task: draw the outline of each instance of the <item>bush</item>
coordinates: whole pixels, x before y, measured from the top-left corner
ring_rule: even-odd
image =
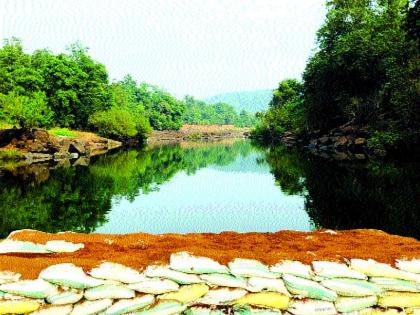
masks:
[[[30,129],[37,127],[44,127],[51,124],[54,114],[52,110],[47,106],[44,93],[40,92],[33,93],[31,96],[25,96],[17,95],[10,91],[8,94],[0,94],[0,112],[4,119],[11,124],[18,124],[21,128]]]
[[[151,130],[150,124],[146,118],[131,112],[125,109],[116,108],[112,108],[109,110],[94,113],[89,119],[90,125],[97,129],[98,133],[103,136],[120,139],[126,138],[139,137],[144,138]]]
[[[367,144],[369,149],[379,152],[385,152],[390,148],[395,146],[400,139],[400,135],[398,133],[390,131],[375,131],[371,137],[368,140]]]

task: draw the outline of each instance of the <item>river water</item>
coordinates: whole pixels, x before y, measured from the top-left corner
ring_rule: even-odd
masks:
[[[356,228],[374,228],[401,235],[420,237],[420,163],[402,163],[377,161],[353,163],[330,161],[299,150],[282,147],[261,147],[254,145],[248,140],[227,140],[219,143],[193,142],[117,151],[92,159],[88,166],[68,166],[33,165],[29,167],[2,171],[0,177],[0,236],[5,236],[13,230],[28,228],[51,232],[66,231],[113,233],[145,232],[152,233],[176,233],[233,231],[244,232],[271,232],[285,229],[307,231],[319,228],[345,229]]]

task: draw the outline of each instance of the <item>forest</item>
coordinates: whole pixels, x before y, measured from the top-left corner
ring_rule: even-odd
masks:
[[[259,123],[253,133],[255,137],[271,142],[279,138],[287,131],[303,136],[316,132],[323,133],[343,125],[350,125],[369,130],[368,146],[380,149],[402,145],[408,145],[419,142],[420,118],[420,60],[419,56],[420,40],[420,1],[394,0],[329,0],[327,4],[327,14],[323,24],[317,33],[317,47],[308,61],[301,80],[292,78],[281,81],[273,96],[267,111],[258,113]]]
[[[55,54],[46,49],[37,50],[30,54],[25,52],[22,42],[17,38],[5,39],[0,52],[0,128],[10,126],[30,129],[37,128],[65,127],[80,130],[90,130],[107,137],[121,139],[137,137],[143,139],[153,130],[178,130],[184,123],[195,124],[232,124],[242,127],[249,127],[255,125],[255,116],[245,111],[237,113],[232,106],[224,103],[208,104],[188,96],[180,100],[159,87],[145,83],[137,83],[129,74],[119,81],[110,81],[106,66],[93,59],[88,53],[88,49],[78,42],[70,45],[65,53]]]

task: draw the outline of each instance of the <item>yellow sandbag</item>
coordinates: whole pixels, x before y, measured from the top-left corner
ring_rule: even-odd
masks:
[[[0,302],[0,315],[7,314],[25,314],[38,310],[39,306],[41,305],[37,302],[33,301],[22,301],[16,300],[18,301],[8,301]]]
[[[403,315],[407,314],[403,311],[403,313],[396,309],[382,309],[368,308],[358,312],[358,315]]]
[[[420,293],[402,292],[387,292],[381,295],[380,294],[378,301],[378,305],[385,307],[416,307],[420,306]]]
[[[181,287],[178,291],[174,292],[167,293],[159,296],[158,298],[160,299],[167,300],[172,300],[177,301],[183,303],[189,303],[203,296],[209,291],[209,287],[207,285],[203,284],[193,284],[191,285],[186,285]]]
[[[289,302],[289,297],[283,294],[275,292],[262,292],[258,293],[250,293],[239,299],[234,302],[234,304],[241,305],[250,305],[266,307],[281,309],[287,309]]]

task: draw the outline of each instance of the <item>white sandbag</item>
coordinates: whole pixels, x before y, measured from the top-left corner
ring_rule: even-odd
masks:
[[[275,292],[279,292],[284,294],[286,295],[290,295],[284,284],[283,280],[279,279],[272,279],[257,277],[250,277],[247,282],[247,290],[251,292],[260,292],[264,290]]]
[[[237,305],[233,307],[233,314],[244,315],[281,315],[282,313],[279,309],[275,309],[253,308],[253,307],[241,305]]]
[[[216,273],[229,273],[229,269],[225,266],[209,258],[205,257],[199,257],[191,255],[186,252],[181,252],[170,255],[170,267],[171,269],[187,273],[201,274]]]
[[[279,278],[279,276],[271,272],[267,266],[256,260],[248,259],[237,258],[228,264],[230,270],[232,274],[239,276],[246,277],[252,277],[252,276],[268,278]]]
[[[270,267],[270,271],[276,273],[283,275],[283,274],[287,274],[296,276],[308,279],[311,279],[314,275],[310,266],[302,263],[298,261],[284,260]]]
[[[106,310],[112,305],[112,299],[105,299],[103,300],[89,301],[85,301],[81,303],[74,305],[73,311],[72,311],[71,315],[92,315],[97,314]]]
[[[69,290],[61,292],[48,296],[46,299],[47,303],[55,305],[57,305],[74,304],[80,301],[83,297],[83,291],[73,290]]]
[[[378,286],[373,283],[364,280],[350,279],[345,279],[338,278],[334,279],[330,279],[321,281],[321,285],[336,292],[338,295],[354,297],[359,297],[375,295],[379,295],[383,290]]]
[[[367,276],[363,273],[350,269],[346,264],[326,261],[313,261],[312,264],[314,271],[316,275],[325,278],[351,278],[363,280],[367,280]]]
[[[420,274],[417,274],[401,270],[394,268],[389,265],[382,263],[377,262],[371,259],[367,260],[357,259],[351,259],[350,266],[353,269],[364,273],[370,277],[378,277],[393,278],[405,280],[409,281],[420,282]]]
[[[41,279],[37,279],[35,280],[22,280],[17,282],[0,285],[0,291],[25,297],[39,299],[45,298],[50,295],[57,291],[57,288],[53,285]]]
[[[161,266],[148,266],[145,271],[145,275],[148,277],[155,277],[168,279],[176,282],[179,284],[188,284],[201,283],[204,281],[199,278],[199,276],[193,274],[189,274],[173,270],[167,267]]]
[[[371,282],[382,288],[383,290],[388,291],[412,292],[417,293],[415,292],[420,292],[420,283],[419,283],[403,280],[392,278],[374,277],[372,277],[368,280]]]
[[[104,312],[103,315],[118,315],[140,310],[152,304],[155,300],[153,295],[145,295],[140,297],[132,299],[124,299],[120,300],[115,303]]]
[[[0,284],[4,284],[8,283],[15,282],[19,281],[21,274],[9,271],[1,271],[0,274]]]
[[[292,300],[289,304],[287,311],[292,314],[297,315],[336,315],[337,311],[333,303],[327,301],[323,301],[310,299],[306,299],[302,300]]]
[[[341,313],[350,312],[354,312],[359,311],[377,304],[377,296],[367,296],[365,297],[338,297],[337,301],[335,302],[335,306],[338,312],[343,312]]]
[[[181,314],[187,307],[188,306],[177,302],[167,301],[169,302],[162,302],[151,308],[140,312],[133,313],[130,315],[168,315]]]
[[[396,260],[396,266],[401,270],[413,273],[420,274],[420,259],[413,259],[411,260]]]
[[[207,285],[214,286],[228,287],[235,288],[247,288],[247,283],[245,279],[241,277],[231,275],[223,274],[204,274],[199,277],[204,281],[205,281]]]
[[[84,244],[80,243],[77,244],[60,240],[55,240],[51,241],[48,241],[45,245],[46,249],[49,251],[57,253],[68,253],[75,252],[83,248],[84,248]]]
[[[120,285],[110,285],[106,284],[97,287],[86,289],[84,295],[85,299],[89,300],[112,299],[129,299],[135,297],[135,291],[124,286]]]
[[[60,306],[45,306],[43,307],[39,310],[35,312],[31,313],[31,315],[68,315],[72,313],[73,307],[72,305],[62,305]]]
[[[306,279],[298,277],[292,275],[284,274],[283,279],[287,288],[291,293],[299,296],[304,297],[315,299],[330,301],[335,301],[337,298],[337,293],[331,290],[326,288],[319,284],[313,281]]]
[[[120,264],[109,262],[104,262],[97,267],[93,268],[89,273],[92,277],[100,279],[118,281],[124,283],[134,283],[142,281],[146,278],[138,271]]]
[[[179,285],[175,282],[171,280],[160,278],[146,278],[140,282],[136,283],[128,284],[128,288],[132,289],[138,292],[144,293],[155,294],[161,294],[176,291],[179,289]]]
[[[32,242],[23,241],[19,241],[8,239],[7,239],[0,242],[0,254],[9,253],[28,253],[47,254],[51,252],[46,249],[45,245],[37,244],[36,244]]]
[[[242,297],[248,293],[245,289],[236,289],[220,288],[218,289],[213,289],[208,291],[206,295],[199,299],[195,301],[195,304],[214,305],[229,305],[234,301]]]
[[[70,263],[59,264],[50,266],[43,270],[38,276],[43,279],[52,283],[68,287],[79,289],[95,287],[104,284],[104,281],[93,278],[85,274],[82,268],[76,266]]]

